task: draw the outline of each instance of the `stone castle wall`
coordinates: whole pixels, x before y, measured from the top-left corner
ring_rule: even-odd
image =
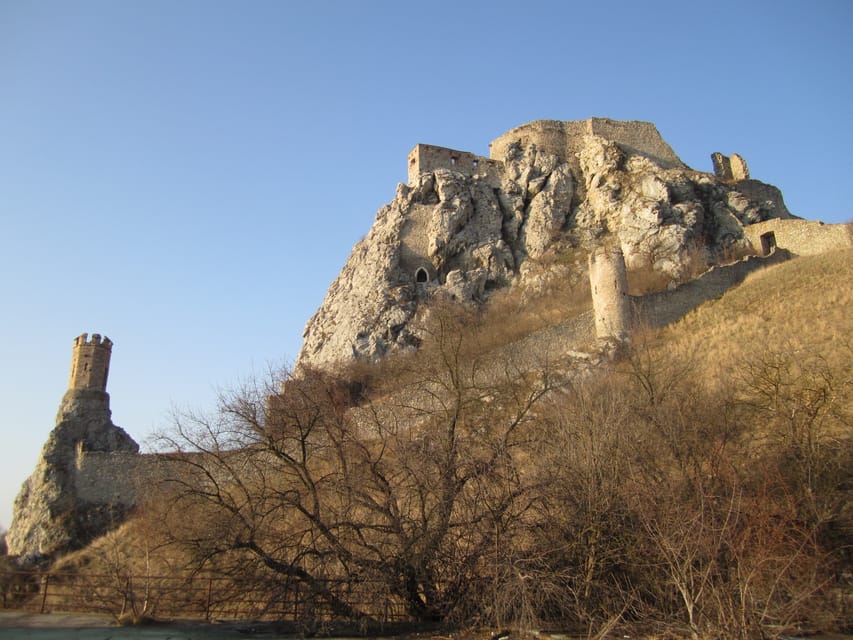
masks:
[[[632,298],[633,311],[636,323],[654,327],[662,327],[675,322],[686,314],[706,301],[720,297],[731,288],[741,283],[750,273],[787,260],[791,257],[787,251],[781,250],[768,257],[750,256],[732,264],[713,267],[697,278],[671,290],[658,292]]]
[[[726,181],[731,181],[750,180],[750,175],[746,160],[738,154],[734,154],[727,156],[719,152],[714,152],[711,156],[715,176],[721,180]]]
[[[584,136],[597,135],[617,143],[627,155],[640,155],[650,158],[664,168],[682,168],[686,166],[663,139],[653,123],[638,121],[618,121],[605,118],[591,118],[580,121],[568,121],[538,120],[515,128],[494,140],[490,146],[490,158],[501,160],[506,156],[510,146],[517,144],[524,148],[535,145],[536,148],[554,154],[563,161],[569,163],[573,170],[578,170],[577,153],[581,150]]]
[[[766,221],[744,227],[744,235],[757,253],[764,254],[774,246],[785,249],[797,255],[812,255],[853,246],[853,224],[825,224],[819,221],[814,221],[795,219],[771,219]]]
[[[122,505],[129,508],[135,506],[145,495],[150,493],[164,480],[175,477],[176,469],[187,469],[187,465],[175,467],[174,457],[168,454],[136,454],[124,452],[101,452],[79,451],[77,457],[77,462],[74,474],[74,483],[77,500],[92,504]]]
[[[459,172],[468,176],[475,176],[487,180],[496,187],[500,185],[500,176],[502,169],[502,163],[468,152],[427,144],[417,144],[408,157],[408,184],[414,184],[420,174],[433,171],[437,169],[446,169]]]
[[[640,155],[650,158],[664,168],[682,168],[686,166],[663,139],[653,123],[638,121],[620,121],[603,118],[590,118],[585,120],[573,121],[538,120],[517,127],[495,139],[490,145],[490,158],[464,151],[420,143],[408,155],[408,184],[414,184],[420,174],[438,169],[447,169],[484,179],[497,188],[500,184],[503,161],[512,145],[518,144],[523,148],[535,148],[555,155],[563,161],[569,163],[573,170],[579,171],[577,156],[582,147],[584,136],[597,135],[617,143],[628,156]]]
[[[138,482],[145,476],[146,463],[151,461],[149,456],[122,452],[92,452],[78,451],[74,480],[77,497],[85,502],[99,504],[118,504],[130,506],[136,503]]]
[[[746,180],[750,179],[750,173],[746,162],[744,158],[738,154],[735,153],[730,156],[729,161],[732,175],[735,180]]]

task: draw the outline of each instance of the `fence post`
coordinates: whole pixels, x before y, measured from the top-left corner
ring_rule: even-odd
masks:
[[[46,602],[48,594],[48,589],[50,578],[49,572],[42,577],[43,589],[42,599],[40,611],[41,614],[44,614],[46,610]]]

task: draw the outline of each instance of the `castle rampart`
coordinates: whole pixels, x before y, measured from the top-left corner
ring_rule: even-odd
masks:
[[[814,255],[829,251],[853,246],[853,224],[825,224],[821,222],[797,219],[771,219],[766,221],[744,227],[743,231],[744,235],[757,253],[764,255],[771,253],[776,246],[797,255]]]
[[[663,327],[675,322],[708,300],[719,298],[733,287],[741,283],[749,274],[767,267],[790,259],[791,255],[786,251],[778,251],[771,256],[765,257],[750,256],[731,264],[713,267],[697,278],[681,285],[673,290],[662,291],[632,298],[636,320],[651,327]]]
[[[585,120],[572,121],[538,120],[516,127],[493,141],[490,146],[490,157],[499,161],[505,158],[511,145],[519,144],[523,149],[534,146],[538,149],[554,154],[563,161],[569,163],[575,171],[578,167],[577,153],[581,150],[584,136],[597,135],[614,142],[628,155],[641,155],[649,158],[664,168],[682,168],[686,166],[663,139],[653,123],[638,121],[618,121],[605,118],[589,118]]]
[[[408,182],[413,185],[420,174],[440,169],[446,169],[487,180],[496,187],[500,185],[500,175],[503,163],[512,145],[519,145],[523,148],[534,148],[553,154],[577,171],[579,167],[577,156],[583,145],[584,136],[597,135],[616,143],[628,156],[639,155],[649,158],[664,168],[682,168],[686,166],[663,139],[653,123],[638,121],[620,121],[603,118],[589,118],[585,120],[572,121],[538,120],[517,127],[495,139],[490,145],[490,157],[486,158],[464,151],[420,143],[408,155]]]
[[[153,462],[149,456],[125,452],[93,452],[78,450],[75,469],[74,484],[77,499],[94,504],[110,504],[132,506],[137,502],[137,487],[145,474],[144,472],[145,462]]]
[[[112,346],[112,341],[104,335],[94,334],[88,340],[88,334],[84,333],[75,338],[72,355],[72,362],[69,383],[69,389],[80,389],[95,390],[105,392],[107,383]]]

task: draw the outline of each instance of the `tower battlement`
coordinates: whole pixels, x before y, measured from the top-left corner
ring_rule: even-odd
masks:
[[[106,348],[111,349],[112,341],[107,337],[96,333],[92,334],[90,339],[87,333],[83,333],[74,340],[75,346],[86,345],[101,345]]]
[[[95,390],[105,392],[108,377],[111,352],[113,343],[108,337],[95,333],[89,338],[88,333],[83,333],[74,339],[69,387],[70,390],[78,389]]]

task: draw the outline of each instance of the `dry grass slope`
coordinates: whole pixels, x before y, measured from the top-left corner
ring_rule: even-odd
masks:
[[[738,367],[742,363],[760,359],[767,350],[807,353],[824,358],[832,369],[851,373],[850,348],[853,344],[853,249],[845,249],[814,256],[802,257],[766,269],[749,276],[744,283],[718,299],[707,302],[678,322],[660,333],[659,338],[674,354],[692,354],[712,374]]]

